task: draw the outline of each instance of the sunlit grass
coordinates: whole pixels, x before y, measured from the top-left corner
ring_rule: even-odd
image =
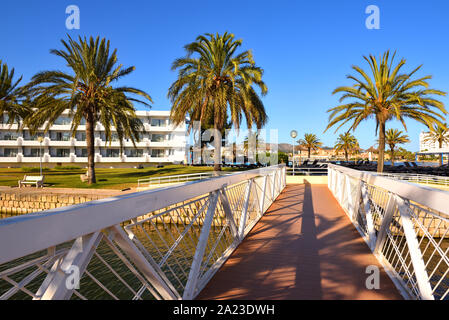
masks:
[[[64,188],[81,188],[104,189],[121,189],[131,187],[137,187],[137,179],[171,175],[196,173],[210,171],[214,169],[211,167],[195,167],[179,165],[167,165],[162,168],[150,167],[141,169],[127,168],[119,168],[115,169],[97,168],[96,171],[97,183],[89,186],[87,183],[81,181],[80,174],[85,174],[87,169],[51,169],[44,172],[45,180],[45,187]],[[0,186],[18,186],[18,180],[23,179],[24,175],[39,175],[39,172],[26,172],[19,168],[0,168]],[[224,171],[235,171],[238,169],[223,168]]]

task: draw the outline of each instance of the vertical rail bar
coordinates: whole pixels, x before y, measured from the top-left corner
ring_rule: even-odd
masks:
[[[196,249],[186,285],[183,296],[183,299],[190,300],[194,297],[198,281],[200,269],[204,255],[207,244],[212,223],[217,203],[218,197],[218,191],[213,191],[209,196],[211,200],[205,217]]]
[[[245,227],[246,226],[248,209],[250,196],[253,180],[252,178],[248,183],[245,193],[244,201],[240,222],[238,235],[239,233],[239,238],[241,241],[244,237]]]
[[[411,216],[409,212],[409,207],[408,202],[404,201],[401,197],[397,196],[396,195],[396,199],[401,217],[402,223],[403,228],[412,263],[421,297],[422,299],[429,300],[434,300],[434,296],[433,296],[429,278],[426,270],[421,251],[420,250],[419,245],[414,228]]]
[[[394,195],[390,193],[388,201],[385,210],[384,216],[381,223],[377,237],[377,239],[374,250],[373,250],[375,254],[380,253],[387,237],[388,229],[392,221],[394,214],[396,206],[396,200]]]
[[[376,241],[376,236],[375,232],[373,215],[370,204],[369,203],[369,194],[367,190],[367,188],[365,184],[363,184],[362,189],[362,195],[364,206],[366,217],[367,228],[368,234],[367,233],[368,238],[368,242],[371,249],[372,250],[374,250],[375,245]]]

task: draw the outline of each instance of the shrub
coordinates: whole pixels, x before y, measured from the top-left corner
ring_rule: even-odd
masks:
[[[23,167],[20,169],[24,172],[34,173],[35,172],[40,172],[40,167]],[[42,170],[43,172],[48,171],[51,169],[47,167],[43,167]]]
[[[78,166],[77,166],[55,166],[54,169],[57,170],[78,170],[82,168]]]

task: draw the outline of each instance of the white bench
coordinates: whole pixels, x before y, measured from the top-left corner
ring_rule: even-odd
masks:
[[[26,186],[27,184],[32,185],[36,185],[36,187],[42,187],[43,189],[44,176],[29,176],[25,175],[23,180],[19,180],[18,182],[19,186],[20,189],[22,186]]]

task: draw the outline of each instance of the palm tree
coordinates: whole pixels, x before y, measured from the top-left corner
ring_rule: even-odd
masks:
[[[390,147],[390,152],[392,165],[394,166],[395,155],[394,152],[395,152],[395,148],[398,144],[402,144],[410,142],[408,135],[404,134],[403,133],[403,132],[397,129],[388,129],[386,132],[385,140],[386,144]]]
[[[385,126],[387,122],[393,119],[399,120],[407,131],[405,119],[410,118],[429,126],[435,123],[440,124],[446,111],[443,103],[434,97],[435,95],[444,96],[445,92],[429,88],[428,80],[432,78],[429,76],[413,79],[414,74],[422,67],[420,66],[408,73],[399,73],[407,60],[401,59],[398,64],[394,65],[395,53],[390,57],[389,50],[378,60],[372,55],[364,58],[370,66],[372,78],[358,66],[352,66],[361,78],[350,75],[346,76],[355,82],[353,86],[344,86],[336,88],[332,94],[341,93],[340,103],[347,99],[352,101],[329,109],[329,123],[326,130],[339,123],[336,131],[347,123],[351,123],[349,130],[355,130],[362,121],[374,118],[376,122],[376,133],[379,137],[379,156],[377,169],[378,173],[383,171],[385,143]]]
[[[243,149],[246,155],[247,153],[248,155],[250,144],[253,143],[254,143],[254,147],[256,150],[257,151],[259,147],[263,145],[264,144],[264,140],[261,138],[259,133],[255,132],[249,132],[249,134],[244,138],[243,145]]]
[[[322,144],[316,135],[311,133],[305,133],[303,139],[298,140],[299,145],[305,147],[308,151],[308,157],[310,160],[311,150],[317,150]]]
[[[192,121],[202,121],[212,114],[214,121],[214,142],[215,146],[214,157],[214,170],[221,171],[221,143],[219,136],[226,123],[228,112],[234,126],[238,131],[243,115],[245,118],[249,129],[255,124],[258,130],[267,123],[267,117],[264,106],[253,86],[259,87],[263,96],[267,93],[267,88],[262,79],[263,69],[256,66],[251,51],[237,53],[237,49],[242,45],[242,40],[235,40],[234,35],[226,32],[222,35],[205,34],[197,37],[195,41],[185,46],[186,56],[175,60],[172,66],[172,70],[178,70],[178,78],[169,89],[168,96],[172,103],[171,118],[175,125],[183,122],[188,113]]]
[[[345,160],[348,161],[349,159],[349,154],[359,149],[359,144],[356,138],[351,133],[347,132],[343,134],[340,134],[334,147],[336,152],[343,151],[344,151],[345,156]]]
[[[432,127],[431,128],[429,134],[424,140],[426,142],[430,141],[433,142],[438,142],[439,148],[441,149],[443,145],[443,143],[449,143],[449,130],[446,123],[444,123],[440,125],[437,124]],[[441,153],[440,156],[440,167],[443,163],[443,158]]]
[[[51,53],[64,59],[72,72],[54,71],[46,71],[36,74],[32,79],[29,85],[33,94],[33,101],[32,106],[37,110],[26,119],[26,123],[33,132],[45,124],[45,132],[65,110],[69,108],[72,119],[71,131],[74,136],[77,129],[84,119],[86,124],[86,137],[88,160],[88,184],[96,183],[95,171],[94,146],[94,136],[95,126],[98,121],[105,127],[105,136],[107,143],[112,141],[112,130],[115,129],[120,142],[120,150],[123,151],[123,138],[130,138],[134,145],[140,140],[139,133],[143,128],[142,122],[137,118],[133,102],[138,102],[148,106],[146,102],[129,96],[129,94],[139,95],[152,103],[151,97],[141,90],[129,87],[113,87],[112,83],[131,73],[136,67],[122,68],[122,65],[116,65],[117,61],[116,49],[110,54],[110,42],[98,37],[88,39],[79,37],[78,42],[74,41],[70,36],[68,42],[61,40],[65,50],[50,50]]]
[[[28,104],[23,102],[26,100],[25,91],[23,87],[19,87],[19,83],[21,82],[22,78],[14,79],[15,72],[13,67],[10,71],[8,66],[0,60],[0,116],[2,117],[6,113],[8,118],[7,123],[11,124],[15,122],[19,123],[22,119],[28,115],[29,111]]]

